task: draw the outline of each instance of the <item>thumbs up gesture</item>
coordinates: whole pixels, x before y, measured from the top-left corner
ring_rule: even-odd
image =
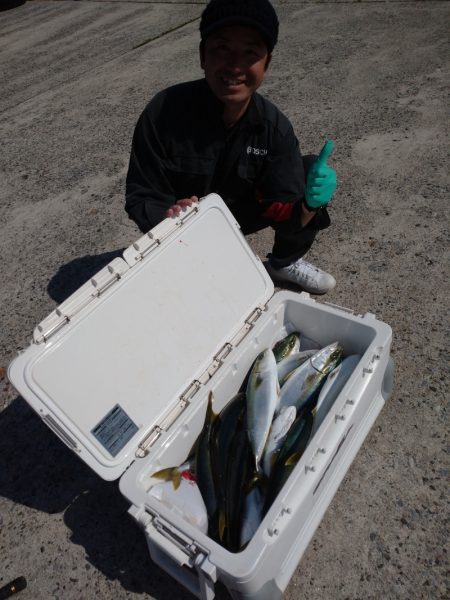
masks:
[[[336,188],[337,183],[336,172],[332,168],[327,165],[327,161],[333,150],[334,142],[328,139],[322,149],[317,159],[308,172],[307,177],[305,197],[307,208],[315,210],[328,204]]]

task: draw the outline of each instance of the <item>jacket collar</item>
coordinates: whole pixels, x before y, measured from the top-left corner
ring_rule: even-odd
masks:
[[[252,95],[248,108],[239,123],[239,124],[257,132],[262,130],[264,127],[264,123],[259,106],[259,95],[256,93]],[[214,95],[206,81],[206,78],[199,81],[202,93],[202,98],[204,101],[205,109],[212,113],[217,119],[218,117],[222,123],[222,117],[224,104]]]

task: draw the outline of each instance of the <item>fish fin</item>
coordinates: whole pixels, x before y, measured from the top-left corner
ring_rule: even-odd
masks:
[[[215,413],[212,406],[214,397],[212,391],[210,391],[208,395],[208,402],[207,409],[205,417],[205,424],[207,423],[212,424],[217,418],[219,413]]]
[[[177,471],[176,470],[172,477],[172,482],[174,490],[176,490],[180,487],[182,478],[181,476],[181,472]]]
[[[218,523],[218,530],[219,540],[223,542],[226,525],[226,516],[225,512],[222,508],[219,512]]]
[[[157,472],[152,474],[152,478],[160,479],[165,481],[169,481],[173,476],[172,471],[174,470],[173,467],[168,467],[170,468],[165,468]]]
[[[257,374],[256,378],[255,379],[255,390],[257,390],[263,382],[263,379],[260,374]]]
[[[287,458],[284,464],[286,466],[292,466],[298,463],[303,453],[303,451],[299,452],[297,452],[293,454]]]
[[[152,477],[165,481],[172,481],[173,486],[174,490],[178,489],[181,483],[181,473],[177,467],[169,467],[171,468],[166,468],[159,471],[153,474],[152,473]]]

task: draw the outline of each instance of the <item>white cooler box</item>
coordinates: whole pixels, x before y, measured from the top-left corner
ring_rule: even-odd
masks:
[[[10,364],[9,377],[14,386],[54,432],[105,480],[119,479],[120,491],[131,503],[129,512],[144,530],[152,559],[202,600],[214,598],[215,581],[222,581],[234,599],[273,600],[280,598],[336,490],[392,389],[393,368],[390,356],[391,328],[368,313],[362,316],[336,306],[316,302],[307,293],[274,292],[273,284],[259,258],[255,256],[241,233],[239,226],[219,196],[211,194],[177,218],[167,219],[144,236],[79,289],[35,329],[33,343]],[[213,392],[215,413],[220,411],[239,389],[258,353],[294,329],[323,346],[338,340],[347,354],[359,354],[362,358],[245,550],[232,554],[150,495],[154,472],[183,463],[203,426],[209,392]]]

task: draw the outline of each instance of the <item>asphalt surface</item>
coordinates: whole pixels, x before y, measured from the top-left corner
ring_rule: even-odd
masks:
[[[448,432],[448,191],[449,107],[448,2],[290,2],[277,3],[281,25],[280,39],[262,91],[290,117],[305,153],[318,151],[326,137],[336,140],[332,161],[340,183],[330,210],[334,226],[321,234],[310,252],[310,259],[335,275],[338,285],[324,300],[364,313],[368,310],[392,326],[396,387],[338,491],[286,591],[285,599],[325,599],[448,598]],[[192,596],[150,561],[143,535],[127,514],[128,504],[114,483],[103,482],[51,433],[6,379],[5,369],[18,350],[28,346],[34,326],[140,234],[124,212],[124,184],[133,126],[150,96],[169,84],[202,76],[197,57],[199,17],[205,3],[185,2],[33,0],[0,11],[0,265],[0,586],[23,574],[29,583],[22,600],[141,598],[189,600]],[[250,236],[249,243],[263,258],[270,249],[272,235],[269,231]]]

